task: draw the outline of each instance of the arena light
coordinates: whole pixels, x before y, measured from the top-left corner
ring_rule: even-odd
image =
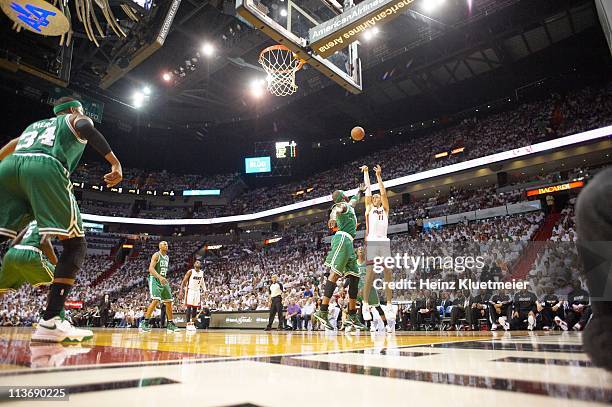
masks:
[[[141,108],[144,104],[145,99],[145,95],[144,93],[140,91],[135,91],[132,97],[133,105],[136,108]]]
[[[149,86],[145,86],[142,91],[145,96],[147,96],[151,95],[151,88]]]
[[[264,91],[266,84],[266,80],[262,78],[259,78],[252,80],[249,86],[250,90],[251,93],[254,97],[259,98],[264,95]]]
[[[424,0],[422,3],[422,9],[426,12],[431,12],[440,7],[445,3],[445,0]]]
[[[213,55],[215,53],[215,49],[213,45],[210,43],[204,43],[202,47],[202,52],[205,56],[209,57]]]
[[[387,189],[401,185],[408,184],[484,166],[488,166],[494,163],[515,159],[564,147],[608,137],[612,135],[612,125],[551,140],[461,162],[400,177],[386,181],[384,185]],[[308,200],[248,214],[225,216],[216,218],[198,219],[164,219],[119,217],[88,214],[82,214],[82,220],[97,222],[166,226],[175,225],[206,225],[252,221],[331,202],[331,196],[327,195]],[[357,188],[345,191],[348,195],[357,193]],[[372,191],[378,190],[378,185],[372,185]]]
[[[378,28],[377,27],[373,27],[369,29],[364,31],[364,39],[367,41],[369,41],[375,37],[376,37],[379,32]]]
[[[162,75],[162,79],[166,82],[168,82],[172,79],[172,75],[170,73],[166,72]]]
[[[286,17],[288,15],[287,10],[283,8],[283,9],[280,10],[280,14],[282,17]]]

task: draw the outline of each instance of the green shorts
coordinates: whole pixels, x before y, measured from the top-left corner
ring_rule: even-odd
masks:
[[[170,285],[168,284],[162,285],[160,281],[156,278],[150,274],[149,279],[149,287],[151,299],[155,300],[159,300],[163,302],[172,302],[173,300]]]
[[[53,280],[55,266],[49,262],[38,248],[27,246],[16,245],[8,250],[3,259],[2,267],[0,271],[0,292],[11,290],[16,290],[26,283],[28,283],[34,286],[50,284]]]
[[[379,297],[375,288],[371,287],[369,295],[368,305],[372,306],[376,306],[380,305],[380,302]],[[357,297],[357,301],[361,303],[363,303],[363,289],[365,285],[365,276],[364,276],[360,278],[358,288],[359,286],[359,293]]]
[[[0,161],[0,234],[14,239],[19,231],[32,220],[36,220],[41,234],[59,235],[71,238],[84,236],[81,215],[72,191],[72,184],[69,178],[69,174],[59,161],[49,155],[30,153],[15,153]]]
[[[353,245],[353,238],[348,233],[340,232],[336,232],[331,241],[331,248],[326,258],[324,265],[331,268],[333,272],[341,276],[352,275],[359,277],[356,254]]]

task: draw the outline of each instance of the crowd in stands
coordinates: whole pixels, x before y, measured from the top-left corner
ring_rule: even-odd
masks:
[[[326,195],[335,189],[346,189],[356,186],[362,180],[357,167],[365,163],[372,165],[379,163],[383,166],[383,179],[390,179],[500,152],[599,127],[610,124],[612,113],[612,97],[606,89],[595,89],[589,87],[562,97],[554,95],[547,99],[522,104],[512,110],[466,119],[449,127],[438,129],[390,148],[375,152],[335,168],[320,172],[301,180],[271,187],[257,188],[235,199],[227,206],[205,206],[193,208],[159,210],[153,209],[142,211],[137,216],[163,218],[201,218],[243,214],[256,212],[264,208],[272,208]],[[215,177],[171,174],[165,171],[148,173],[144,171],[129,169],[123,182],[124,186],[161,187],[171,185],[175,189],[197,189],[210,188],[221,189],[236,178],[238,174],[226,174]],[[495,201],[488,202],[490,195],[483,195],[484,201],[468,207],[464,206],[461,191],[457,191],[454,201],[449,201],[446,207],[434,208],[432,213],[447,214],[451,211],[476,209],[496,205]],[[79,182],[101,179],[104,169],[96,165],[81,166],[73,178]],[[464,152],[439,159],[434,158],[434,153],[451,150],[456,147],[464,147]],[[101,214],[105,211],[104,206],[88,204],[83,207],[83,212]],[[296,191],[313,187],[312,193],[295,195]]]
[[[612,98],[605,92],[588,88],[563,98],[556,97],[522,105],[514,110],[465,121],[449,128],[435,131],[414,142],[408,142],[330,170],[319,173],[303,181],[250,191],[248,199],[238,198],[227,207],[199,208],[194,216],[247,213],[292,203],[293,191],[305,187],[316,188],[307,198],[323,195],[335,189],[357,185],[360,176],[358,165],[381,163],[385,180],[470,159],[609,124],[612,113]],[[541,226],[545,216],[543,211],[491,218],[424,229],[417,223],[424,218],[489,208],[524,200],[520,189],[499,193],[492,187],[457,189],[411,202],[393,209],[392,223],[407,222],[412,226],[409,232],[392,236],[393,252],[419,251],[441,255],[466,252],[477,246],[478,252],[487,254],[485,265],[462,273],[476,280],[501,280],[509,278],[526,244]],[[322,266],[328,245],[322,241],[323,224],[311,224],[285,232],[280,242],[262,247],[240,244],[229,245],[214,253],[208,253],[204,260],[206,290],[202,302],[213,310],[249,310],[266,309],[269,305],[268,285],[270,275],[277,274],[285,289],[285,302],[309,311],[312,304],[316,309],[327,270]],[[72,314],[86,323],[98,315],[101,298],[107,294],[112,298],[112,313],[123,326],[136,324],[150,300],[146,282],[151,255],[156,251],[160,237],[142,237],[122,266],[98,283],[98,278],[115,264],[115,259],[107,256],[88,255],[70,297],[85,302],[86,308]],[[576,240],[573,206],[576,201],[563,208],[550,240],[553,244],[540,252],[528,276],[536,295],[541,296],[553,290],[567,296],[576,289],[578,261],[574,251],[570,257],[559,243],[568,244]],[[123,187],[160,188],[170,185],[175,189],[221,189],[235,179],[236,174],[228,174],[213,178],[206,176],[191,176],[127,169]],[[46,289],[28,286],[0,297],[0,323],[4,325],[26,325],[37,319],[38,312],[43,305]],[[169,252],[171,263],[168,279],[173,289],[176,310],[183,309],[178,300],[178,287],[185,272],[189,269],[202,242],[197,239],[170,240]],[[75,182],[100,182],[105,170],[104,166],[84,165],[74,175]],[[82,212],[98,211],[125,215],[126,207],[95,201],[84,201]],[[418,269],[412,277],[424,276],[449,281],[459,276],[441,267]],[[401,303],[413,302],[426,293],[397,290],[395,300]],[[465,146],[465,152],[441,160],[433,158],[432,152],[447,150],[457,146]],[[341,308],[347,299],[340,280],[335,302]],[[92,237],[92,244],[107,247],[104,238]],[[165,208],[156,207],[151,210],[182,216]],[[459,293],[448,293],[452,300]],[[405,309],[400,307],[398,320]],[[141,214],[150,215],[145,209]]]
[[[131,214],[133,203],[113,202],[98,200],[83,199],[79,201],[79,207],[81,212],[84,213],[96,215],[116,216],[123,217],[129,217]]]
[[[235,173],[208,175],[184,174],[170,173],[165,170],[161,171],[151,171],[134,168],[124,168],[123,171],[124,178],[121,183],[116,186],[116,188],[137,188],[145,190],[170,190],[179,191],[191,189],[222,189],[228,186],[237,178],[239,174]],[[108,168],[102,164],[97,163],[80,165],[71,177],[74,183],[84,183],[87,185],[101,185],[104,174],[108,172]]]

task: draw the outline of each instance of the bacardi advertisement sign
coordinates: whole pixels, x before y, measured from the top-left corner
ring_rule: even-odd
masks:
[[[527,197],[534,196],[545,194],[549,194],[572,189],[581,188],[585,185],[584,181],[575,181],[571,182],[543,187],[533,189],[527,191]]]

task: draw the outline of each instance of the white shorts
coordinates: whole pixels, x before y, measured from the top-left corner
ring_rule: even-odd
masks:
[[[379,257],[391,257],[390,240],[386,239],[387,240],[366,240],[366,257],[368,265],[372,265],[375,259]]]
[[[199,307],[201,302],[201,295],[200,290],[196,290],[187,288],[186,294],[185,297],[184,305],[189,306],[195,307]]]

